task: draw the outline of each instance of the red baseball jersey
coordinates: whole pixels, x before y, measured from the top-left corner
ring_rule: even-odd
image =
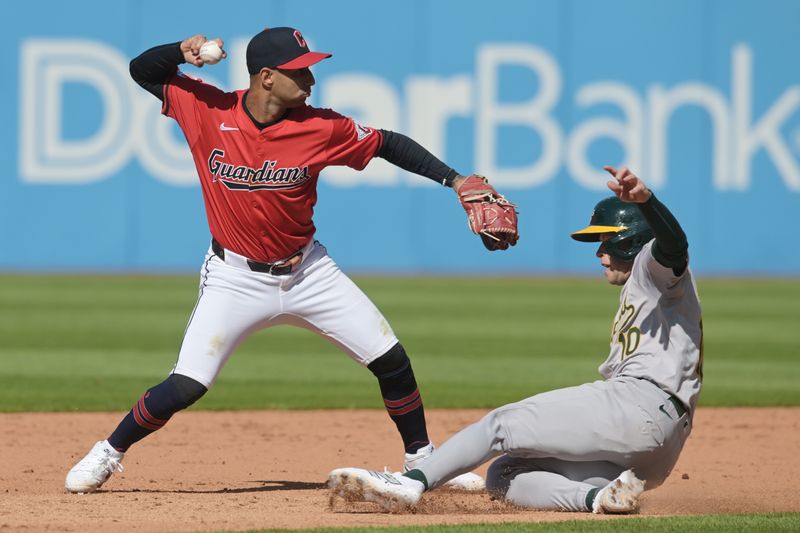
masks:
[[[361,171],[374,156],[382,143],[380,132],[357,124],[351,119],[330,110],[303,106],[291,109],[282,120],[260,130],[244,109],[243,97],[247,91],[226,92],[179,72],[165,86],[162,113],[177,120],[188,142],[200,180],[211,234],[222,246],[237,253],[261,262],[274,262],[292,255],[308,243],[315,233],[312,216],[317,197],[316,187],[319,174],[326,166],[347,166]]]

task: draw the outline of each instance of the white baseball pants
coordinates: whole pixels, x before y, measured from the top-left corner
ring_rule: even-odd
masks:
[[[346,352],[353,360],[365,366],[388,351],[398,340],[384,317],[372,302],[338,267],[321,244],[313,240],[304,250],[301,264],[290,274],[279,276],[251,271],[242,257],[227,251],[225,262],[209,250],[201,271],[200,294],[186,330],[178,359],[173,372],[187,376],[210,388],[235,348],[253,332],[276,325],[286,324],[306,328],[326,338]]]

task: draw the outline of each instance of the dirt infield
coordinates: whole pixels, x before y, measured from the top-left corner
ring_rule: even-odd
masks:
[[[344,465],[399,469],[402,449],[387,415],[379,411],[262,411],[254,412],[192,412],[180,414],[164,429],[133,448],[124,460],[125,472],[115,475],[99,493],[73,496],[63,490],[65,472],[117,423],[122,413],[78,414],[0,414],[0,491],[0,531],[132,532],[230,530],[332,526],[372,526],[519,521],[539,522],[572,519],[610,519],[588,514],[540,512],[512,509],[484,494],[472,495],[435,491],[426,495],[422,506],[413,514],[382,514],[369,504],[347,507],[340,501],[331,509],[323,482],[329,470]],[[800,408],[699,409],[695,429],[674,472],[663,486],[645,495],[641,515],[658,515],[800,511],[795,481],[800,477]],[[438,442],[486,412],[474,411],[429,411],[428,416],[433,438]]]

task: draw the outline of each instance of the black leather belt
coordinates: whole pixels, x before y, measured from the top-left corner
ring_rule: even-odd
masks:
[[[681,400],[674,395],[669,393],[668,399],[674,406],[679,417],[681,417],[687,413],[687,409]],[[656,382],[650,379],[638,377],[637,379],[647,381],[652,384],[659,388],[662,388]]]
[[[674,406],[679,417],[681,417],[686,414],[687,410],[683,403],[675,396],[670,394],[668,399]]]
[[[273,263],[267,263],[259,262],[247,259],[247,265],[252,271],[270,274],[279,276],[288,274],[292,272],[294,268],[300,264],[302,257],[302,251],[299,251],[294,254],[280,261]],[[225,259],[225,250],[219,242],[212,238],[211,247],[214,254],[224,261]]]

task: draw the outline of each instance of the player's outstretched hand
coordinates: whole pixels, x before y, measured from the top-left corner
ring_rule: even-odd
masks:
[[[200,68],[205,64],[204,60],[200,57],[200,49],[207,40],[206,36],[198,34],[187,38],[181,42],[180,48],[186,62]],[[217,38],[212,41],[216,41],[220,48],[222,49],[224,45],[223,39]],[[227,57],[227,53],[223,49],[222,58]]]
[[[643,181],[625,166],[618,170],[612,166],[604,166],[604,169],[616,179],[607,182],[608,187],[618,198],[624,202],[635,203],[643,203],[650,199],[652,194]]]

